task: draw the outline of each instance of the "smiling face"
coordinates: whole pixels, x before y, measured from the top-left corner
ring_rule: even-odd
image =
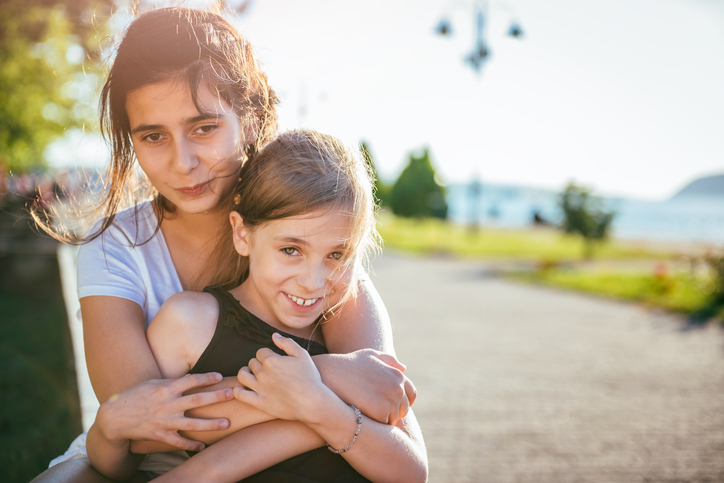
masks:
[[[354,264],[348,262],[351,255],[348,244],[351,228],[350,217],[334,209],[314,212],[267,222],[250,231],[244,226],[241,218],[236,211],[231,214],[235,245],[240,255],[249,257],[249,277],[241,286],[232,291],[246,309],[276,328],[303,337],[310,337],[313,329],[312,324],[324,312],[337,304],[348,291]]]
[[[242,130],[239,119],[226,102],[213,94],[203,85],[198,88],[198,109],[192,99],[188,85],[177,80],[143,86],[129,93],[126,103],[134,151],[139,164],[155,188],[181,212],[191,214],[205,213],[217,209],[220,199],[228,194],[237,181],[237,174],[242,162],[240,152]]]

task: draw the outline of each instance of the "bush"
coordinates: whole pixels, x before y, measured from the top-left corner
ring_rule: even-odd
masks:
[[[399,216],[415,218],[433,217],[443,219],[447,218],[448,205],[445,199],[445,190],[437,180],[435,171],[431,163],[428,149],[426,148],[421,156],[417,157],[413,154],[410,155],[409,162],[392,188],[390,203],[393,213]]]
[[[600,206],[601,201],[591,196],[590,189],[569,182],[560,196],[559,205],[563,213],[562,229],[567,233],[576,233],[583,237],[585,242],[584,249],[584,258],[592,258],[593,250],[596,242],[601,242],[609,236],[611,224],[616,213],[603,211]]]

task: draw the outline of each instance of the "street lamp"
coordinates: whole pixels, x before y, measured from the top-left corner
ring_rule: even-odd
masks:
[[[472,51],[463,59],[476,73],[480,74],[484,64],[491,54],[490,50],[485,40],[485,22],[488,17],[489,2],[486,0],[478,0],[473,2],[473,14],[475,21],[475,27],[474,45]],[[435,29],[436,33],[441,36],[448,36],[452,35],[453,30],[451,22],[447,18],[443,17],[438,23]],[[507,35],[511,37],[519,39],[523,37],[523,31],[518,21],[513,20],[508,29]]]

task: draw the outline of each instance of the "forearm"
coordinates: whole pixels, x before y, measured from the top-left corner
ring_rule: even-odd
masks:
[[[91,427],[88,432],[86,443],[87,455],[92,465],[97,471],[110,479],[119,481],[127,479],[134,474],[143,459],[143,455],[136,455],[129,452],[131,442],[127,440],[111,441],[103,433],[100,427],[100,422],[102,421],[104,408],[101,405],[96,421]]]
[[[297,421],[274,420],[246,428],[233,434],[204,450],[173,470],[153,481],[161,482],[234,482],[250,476],[285,460],[324,445],[324,441],[309,427]]]
[[[427,456],[421,433],[414,416],[411,412],[394,426],[379,423],[363,415],[360,430],[353,444],[342,455],[352,467],[369,480],[380,483],[391,482],[425,482],[427,478]],[[357,420],[353,411],[350,407],[343,404],[326,409],[324,418],[317,421],[308,421],[309,426],[313,429],[335,449],[346,449],[358,427]]]

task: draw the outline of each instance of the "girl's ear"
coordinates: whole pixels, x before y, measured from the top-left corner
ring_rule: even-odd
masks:
[[[232,211],[230,214],[230,221],[232,228],[233,238],[233,242],[237,252],[242,256],[248,256],[249,252],[249,238],[250,232],[244,224],[242,218],[238,212]]]

